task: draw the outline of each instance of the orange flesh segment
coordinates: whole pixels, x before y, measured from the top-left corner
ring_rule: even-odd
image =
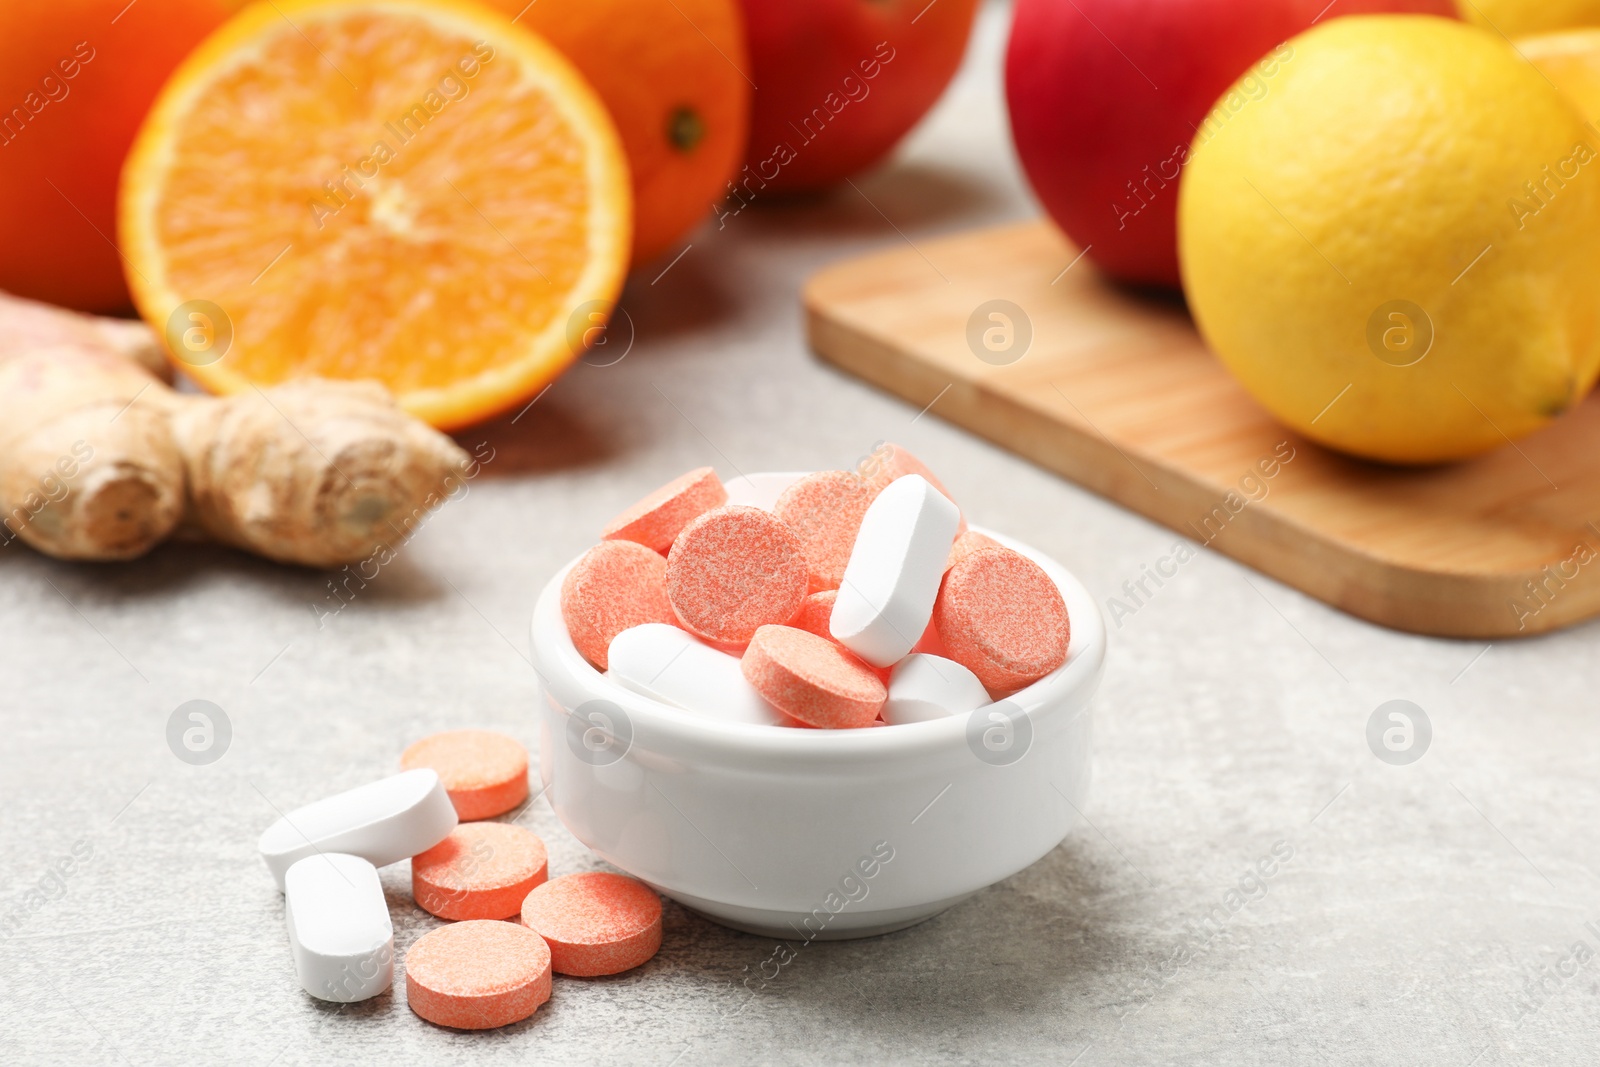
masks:
[[[619,285],[627,246],[626,172],[607,119],[562,60],[532,37],[494,23],[446,5],[370,0],[317,11],[280,5],[250,41],[184,75],[205,81],[171,130],[149,226],[159,259],[140,308],[158,325],[178,301],[201,297],[221,307],[233,321],[234,345],[218,363],[188,370],[220,392],[307,376],[382,380],[414,412],[445,427],[474,421],[520,400],[573,360],[567,318],[587,300],[611,301]]]

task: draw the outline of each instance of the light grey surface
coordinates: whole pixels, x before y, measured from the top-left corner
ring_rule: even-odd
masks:
[[[871,941],[810,945],[755,994],[744,985],[775,947],[668,906],[665,947],[646,968],[611,980],[563,980],[533,1021],[488,1034],[441,1032],[411,1015],[399,992],[343,1010],[310,1001],[295,985],[278,896],[253,847],[278,811],[392,771],[403,743],[434,730],[485,724],[534,743],[525,627],[535,589],[623,504],[682,469],[710,462],[722,472],[850,466],[881,437],[903,442],[932,465],[976,522],[1009,531],[1070,565],[1103,601],[1169,551],[1175,536],[1066,483],[816,362],[802,343],[796,287],[817,266],[861,250],[1030,213],[1007,141],[995,69],[1004,25],[991,9],[962,79],[890,167],[819,203],[747,210],[695,236],[692,250],[658,281],[650,271],[626,295],[638,340],[621,364],[575,369],[517,423],[461,435],[468,449],[488,440],[496,457],[464,498],[449,504],[347,609],[317,623],[328,579],[209,548],[169,547],[136,564],[91,568],[48,561],[15,546],[0,551],[0,723],[0,917],[17,925],[0,943],[0,1062],[583,1063],[885,1062],[1490,1064],[1592,1062],[1596,1045],[1600,891],[1595,876],[1597,804],[1596,625],[1494,647],[1397,635],[1348,618],[1212,553],[1201,553],[1113,632],[1098,710],[1096,776],[1086,828],[1030,869],[919,927]],[[1434,723],[1432,748],[1410,767],[1379,762],[1364,737],[1372,710],[1393,697],[1417,701]],[[217,764],[189,767],[167,750],[166,719],[189,699],[214,700],[232,720],[232,747]],[[402,950],[436,922],[410,905],[405,863],[383,871]],[[540,802],[524,819],[548,840],[556,872],[593,864]],[[1277,843],[1294,854],[1231,915],[1227,895]],[[76,846],[93,854],[58,886],[47,871]]]

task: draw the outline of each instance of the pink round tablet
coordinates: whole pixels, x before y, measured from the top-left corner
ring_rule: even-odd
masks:
[[[612,520],[602,532],[602,539],[635,541],[664,555],[685,525],[697,516],[728,502],[727,492],[712,468],[702,467],[682,475],[644,497]]]
[[[960,534],[953,543],[946,563],[946,570],[973,552],[983,548],[994,548],[1003,547],[994,539],[975,531],[968,530]]]
[[[553,969],[560,974],[585,977],[615,974],[642,965],[655,955],[662,941],[662,905],[659,896],[646,885],[626,876],[607,872],[586,872],[559,877],[533,890],[524,901],[521,913],[523,924],[541,936],[550,948]]]
[[[666,593],[667,562],[661,555],[638,543],[623,540],[602,542],[586,552],[568,572],[561,589],[561,614],[575,647],[596,669],[607,670],[607,653],[611,640],[624,630],[651,622],[675,624],[676,620]]]
[[[829,589],[810,594],[804,599],[798,612],[788,625],[836,642],[831,633],[829,625],[833,608],[837,598],[837,589]]]
[[[404,960],[408,1006],[420,1017],[438,1025],[461,1029],[487,1029],[507,1025],[531,1016],[551,995],[552,952],[542,938],[522,925],[496,920],[472,920],[444,925],[423,935],[412,945]]]
[[[788,717],[810,726],[833,729],[867,727],[877,718],[888,696],[882,677],[836,642],[793,627],[768,625],[757,631],[740,661],[743,676],[770,703]]]
[[[909,451],[898,445],[886,443],[873,453],[864,468],[863,475],[875,494],[899,478],[914,474],[922,476],[940,493],[953,502],[955,498],[924,463]],[[957,533],[964,533],[967,528],[965,514],[961,515]]]
[[[1070,636],[1069,620],[1061,592],[1041,567],[1026,557],[1001,546],[973,551],[946,572],[933,612],[933,620],[948,657],[968,668],[991,693],[1006,693],[1025,687],[1062,665],[1066,660]]]
[[[430,768],[438,772],[461,821],[486,819],[513,810],[528,797],[528,755],[522,745],[511,737],[494,731],[467,729],[434,734],[411,745],[403,752],[400,763],[403,770]]]
[[[880,490],[855,473],[842,471],[822,471],[801,478],[786,489],[774,505],[773,514],[787,524],[799,537],[807,559],[810,591],[833,590],[839,587],[865,513]]]
[[[678,623],[697,636],[725,647],[742,648],[760,626],[787,623],[797,612],[808,591],[808,568],[800,540],[784,523],[764,510],[743,506],[725,506],[692,520],[676,538],[666,560],[666,591]]]
[[[451,920],[504,919],[517,915],[528,892],[546,881],[548,870],[547,851],[542,838],[517,825],[495,822],[462,823],[440,843],[411,859],[413,899],[420,908],[438,917]]]

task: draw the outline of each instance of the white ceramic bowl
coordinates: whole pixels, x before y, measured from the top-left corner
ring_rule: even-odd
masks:
[[[571,643],[561,618],[558,593],[569,565],[551,579],[538,598],[532,622],[532,650],[541,679],[539,763],[545,794],[564,825],[597,855],[688,907],[735,929],[804,941],[869,936],[912,925],[1033,864],[1057,845],[1079,820],[1089,784],[1090,700],[1102,673],[1106,639],[1102,616],[1088,591],[1053,560],[999,534],[982,531],[1039,562],[1062,589],[1071,622],[1069,657],[1061,668],[997,706],[948,719],[888,727],[835,731],[717,722],[645,697],[610,681],[586,662]]]

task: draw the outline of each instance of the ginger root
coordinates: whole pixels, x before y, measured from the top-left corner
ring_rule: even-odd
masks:
[[[156,336],[140,324],[84,316],[0,294],[0,546],[17,537],[51,556],[82,561],[136,558],[176,532],[198,534],[283,562],[322,567],[352,563],[405,540],[417,521],[471,474],[468,456],[451,439],[399,410],[385,389],[374,383],[307,380],[222,398],[180,394],[165,384],[165,359]]]

